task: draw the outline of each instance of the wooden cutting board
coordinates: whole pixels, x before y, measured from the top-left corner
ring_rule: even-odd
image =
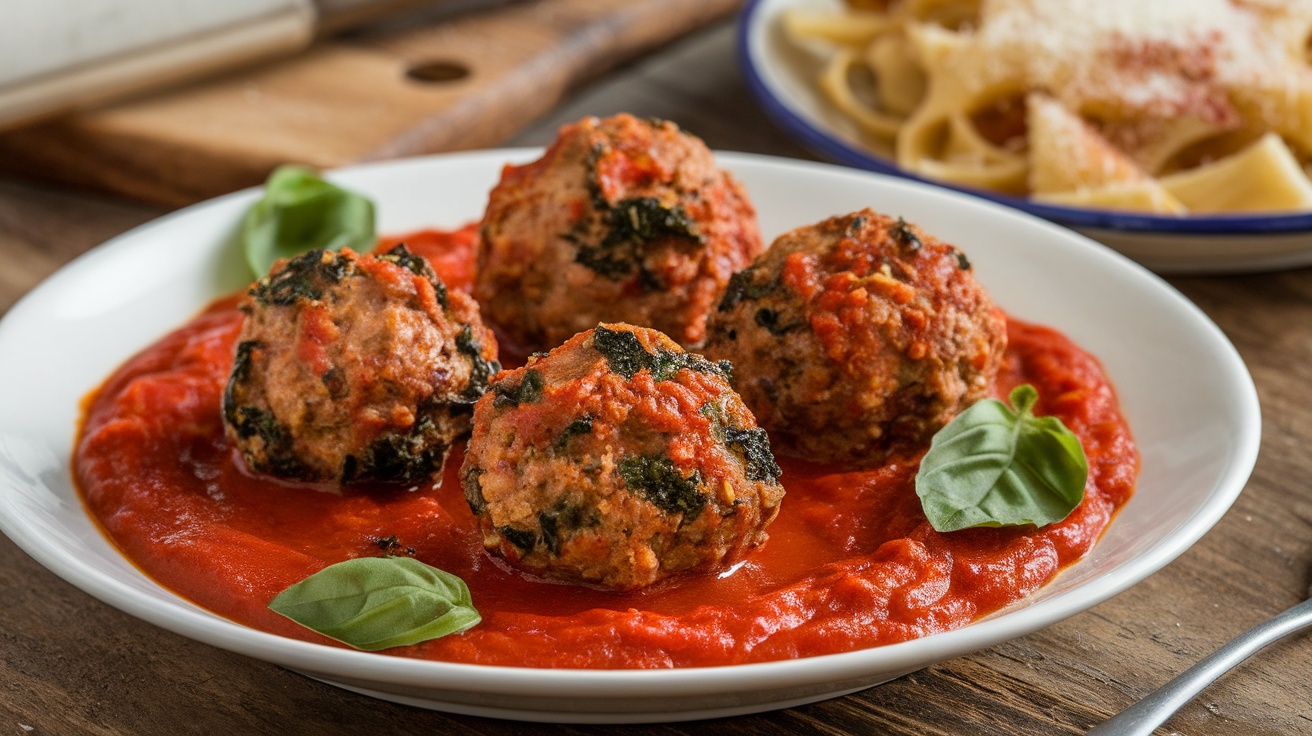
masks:
[[[324,168],[402,156],[496,146],[545,113],[582,82],[735,11],[742,0],[524,0],[425,24],[370,31],[317,43],[301,55],[151,96],[12,130],[0,136],[0,170],[113,192],[168,205],[182,205],[260,183],[276,165],[293,162]]]

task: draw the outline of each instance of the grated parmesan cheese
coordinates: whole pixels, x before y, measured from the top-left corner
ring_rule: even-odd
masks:
[[[1256,14],[1227,0],[985,0],[981,9],[981,25],[961,50],[964,62],[983,67],[983,77],[1022,79],[1027,87],[1047,91],[1070,108],[1103,117],[1198,117],[1221,127],[1236,124],[1239,118],[1225,90],[1289,68],[1287,49],[1264,38]]]

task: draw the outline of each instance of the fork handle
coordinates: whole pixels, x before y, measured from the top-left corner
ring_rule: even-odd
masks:
[[[1181,707],[1192,699],[1208,685],[1261,649],[1282,638],[1312,625],[1312,598],[1248,630],[1138,702],[1108,720],[1088,731],[1088,736],[1147,736]]]

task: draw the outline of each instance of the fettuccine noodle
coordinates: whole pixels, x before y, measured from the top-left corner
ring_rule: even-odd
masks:
[[[793,7],[783,16],[784,30],[793,42],[824,54],[825,64],[816,84],[833,106],[855,124],[872,150],[890,158],[904,170],[933,179],[1065,205],[1178,214],[1182,213],[1312,210],[1312,68],[1309,64],[1312,0],[851,0],[845,5],[818,3]]]

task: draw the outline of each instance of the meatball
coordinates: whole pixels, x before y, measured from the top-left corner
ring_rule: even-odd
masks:
[[[684,345],[695,345],[704,338],[705,321],[733,273],[747,266],[762,250],[755,211],[740,183],[719,167],[703,142],[669,122],[639,119],[623,114],[604,119],[590,118],[565,126],[540,160],[521,166],[508,166],[490,195],[481,230],[475,291],[487,318],[507,341],[526,351],[551,349],[578,332],[605,321],[625,322],[659,329]]]
[[[706,354],[735,364],[735,386],[783,454],[836,463],[880,462],[895,451],[913,451],[926,445],[934,433],[965,407],[987,394],[1001,364],[1006,342],[1006,320],[976,279],[966,255],[910,224],[866,209],[783,234],[750,268],[736,275],[708,323]]]
[[[499,368],[495,338],[482,323],[476,303],[467,294],[447,290],[426,262],[400,245],[381,255],[316,250],[277,264],[268,276],[251,286],[240,306],[246,316],[223,401],[226,437],[241,452],[250,470],[289,479],[346,483],[365,480],[415,482],[440,472],[452,443],[468,432],[473,403],[485,392],[489,377]]]
[[[500,373],[475,408],[473,432],[462,469],[463,487],[470,507],[480,522],[486,548],[522,569],[546,578],[619,590],[633,590],[681,572],[713,570],[739,560],[767,538],[765,529],[777,514],[784,492],[768,438],[726,379],[730,367],[682,350],[672,339],[654,330],[622,324],[604,324],[575,336],[549,354],[536,356],[522,369]]]

